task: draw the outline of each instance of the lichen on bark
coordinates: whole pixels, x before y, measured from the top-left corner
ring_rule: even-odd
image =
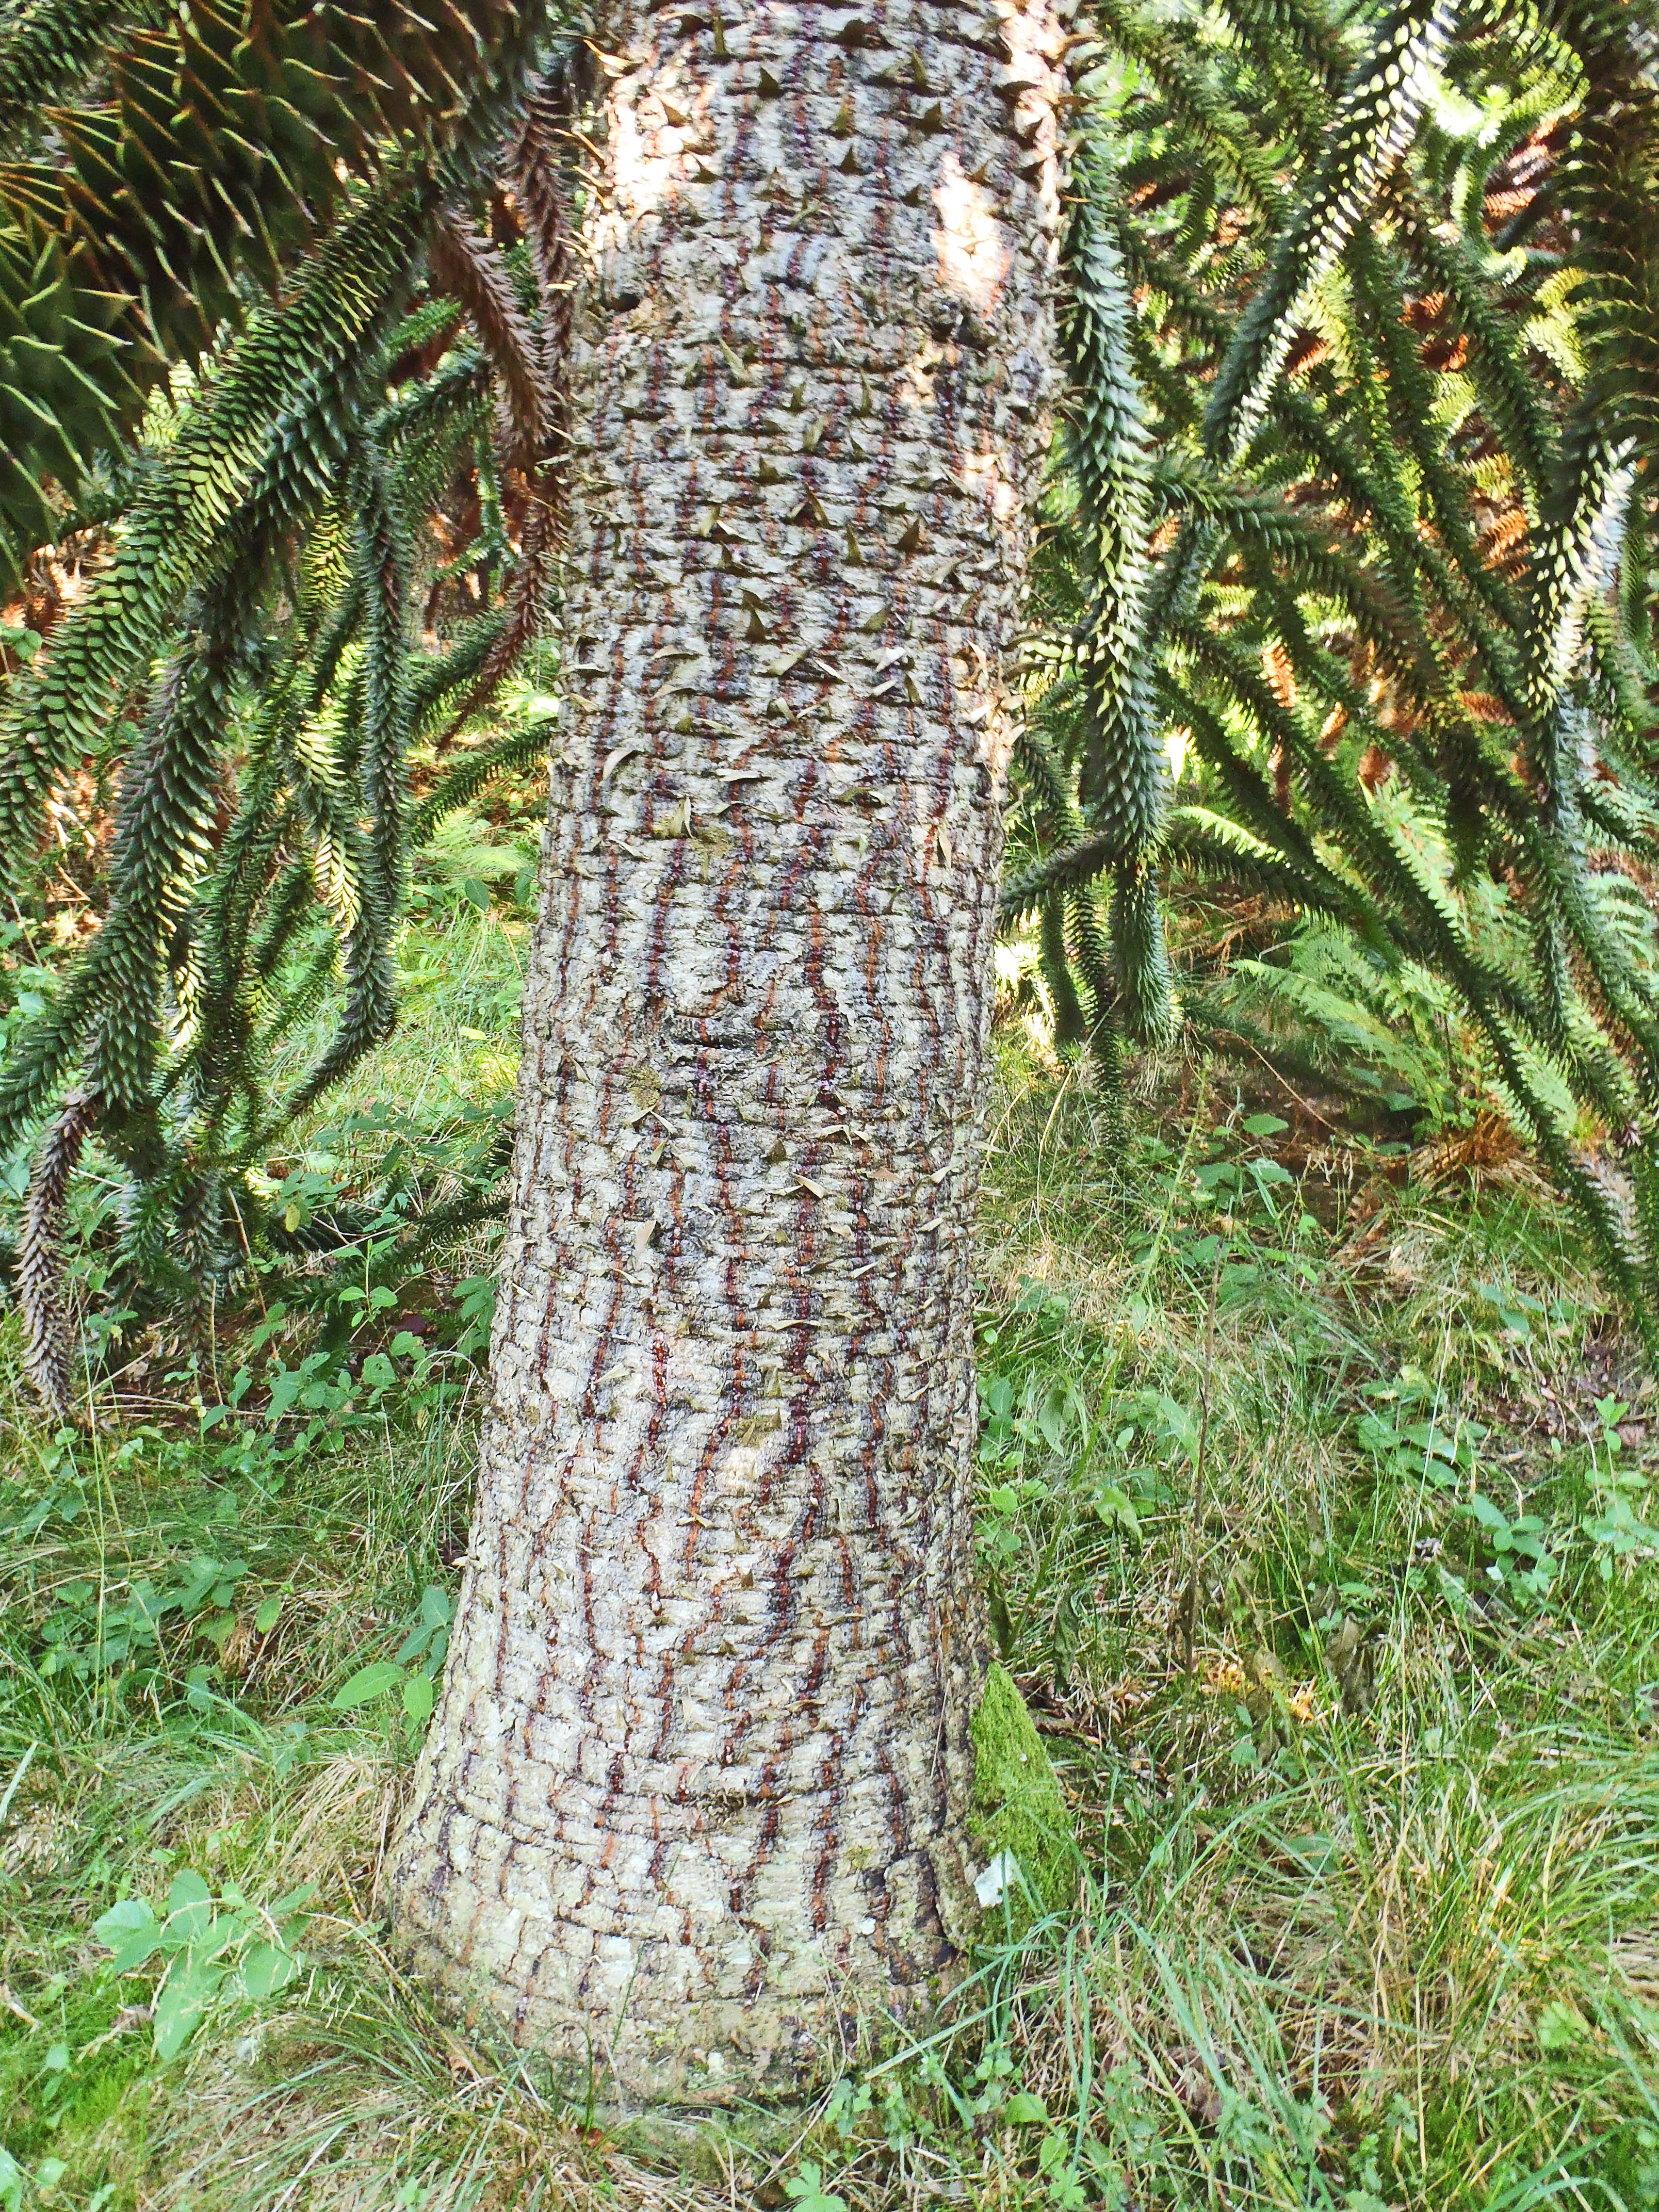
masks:
[[[594,279],[577,313],[562,711],[526,1004],[516,1159],[475,1522],[447,1672],[392,1869],[399,1941],[419,1969],[579,2073],[592,2063],[622,2096],[702,2101],[805,2084],[863,2010],[915,2019],[957,1973],[974,1916],[968,1852],[969,1721],[985,1656],[969,1543],[975,1432],[972,1243],[1009,720],[1000,668],[1014,633],[1050,404],[1060,27],[1047,0],[891,0],[858,9],[712,3],[608,19],[595,40],[607,79],[585,240]]]

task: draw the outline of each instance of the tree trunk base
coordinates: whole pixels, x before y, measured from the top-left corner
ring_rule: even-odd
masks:
[[[950,1970],[907,1990],[887,1988],[888,2008],[872,2008],[870,1991],[882,1987],[883,1974],[872,1965],[861,1984],[848,1974],[836,1988],[803,1990],[791,1999],[772,1987],[749,2001],[688,2003],[677,2023],[620,2014],[607,2032],[591,2012],[515,1996],[486,1969],[468,1969],[415,1929],[410,1906],[402,1905],[399,1959],[453,2017],[472,2024],[487,2016],[503,2027],[514,2046],[536,2053],[548,2063],[553,2091],[592,2124],[645,2136],[641,2148],[681,2164],[696,2161],[706,2116],[743,2105],[747,2112],[740,2140],[764,2156],[775,2133],[781,2148],[798,2126],[801,2110],[838,2076],[927,2033],[960,1978],[960,1953]],[[776,2126],[766,2124],[769,2106],[776,2112]]]

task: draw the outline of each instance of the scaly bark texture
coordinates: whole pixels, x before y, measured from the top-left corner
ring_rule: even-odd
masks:
[[[865,8],[696,0],[604,26],[603,167],[586,228],[595,283],[577,320],[564,714],[529,976],[516,1168],[476,1522],[445,1687],[394,1867],[404,1949],[457,1996],[483,1994],[529,2042],[636,2095],[702,2101],[810,2079],[862,2008],[914,2017],[949,1981],[963,1935],[969,1717],[984,1655],[969,1548],[975,1412],[971,1253],[1007,726],[998,670],[1015,626],[1050,398],[1060,26],[1048,0],[894,0]]]

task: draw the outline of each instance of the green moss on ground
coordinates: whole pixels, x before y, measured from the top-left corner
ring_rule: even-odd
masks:
[[[1005,1668],[993,1662],[971,1729],[975,1756],[971,1833],[988,1867],[1004,1851],[1016,1857],[1032,1897],[1025,1899],[1012,1888],[1005,1899],[1016,1924],[1030,1917],[1033,1899],[1047,1912],[1068,1912],[1076,1899],[1081,1859],[1069,1810],[1049,1757],[1016,1683]]]

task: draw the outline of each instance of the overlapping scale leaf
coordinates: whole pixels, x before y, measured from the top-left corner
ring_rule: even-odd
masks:
[[[42,112],[72,96],[102,64],[111,38],[124,29],[158,20],[165,11],[152,0],[131,5],[131,0],[13,0],[0,17],[0,159],[22,153],[39,128]]]
[[[15,225],[0,219],[0,591],[17,569],[29,549],[53,534],[53,486],[77,482],[112,443],[121,422],[139,404],[149,361],[128,327],[129,301],[100,289],[91,276],[89,258],[27,216]]]

